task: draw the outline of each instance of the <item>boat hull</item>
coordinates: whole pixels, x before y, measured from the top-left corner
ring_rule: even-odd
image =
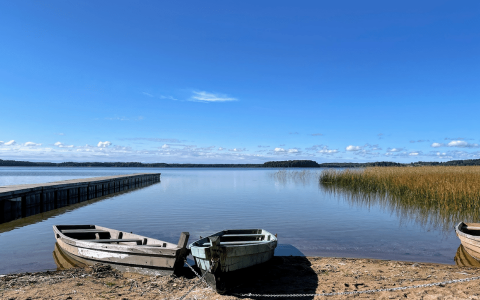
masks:
[[[455,228],[457,236],[458,236],[466,252],[475,259],[480,261],[480,231],[478,230],[472,231],[474,230],[468,230],[468,225],[462,222],[460,222]],[[474,227],[471,224],[470,227]]]
[[[54,226],[54,230],[55,236],[58,246],[66,256],[75,261],[85,265],[93,265],[97,263],[107,264],[120,271],[125,272],[131,272],[149,275],[171,275],[183,266],[184,260],[189,251],[185,248],[177,247],[177,245],[154,240],[152,245],[137,245],[136,243],[128,242],[128,238],[137,237],[140,241],[147,238],[140,236],[126,233],[127,237],[125,242],[108,243],[88,242],[92,240],[86,240],[71,238],[61,233],[63,232]],[[93,225],[89,225],[101,230],[107,230],[114,235],[116,231],[106,228]]]

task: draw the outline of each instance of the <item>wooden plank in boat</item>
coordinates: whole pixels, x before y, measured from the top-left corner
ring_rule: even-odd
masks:
[[[257,237],[264,236],[264,234],[226,234],[222,235],[222,237]]]
[[[471,230],[480,230],[480,223],[466,223],[462,228],[464,229]]]
[[[220,245],[237,245],[258,244],[267,243],[270,241],[238,241],[236,242],[220,242]],[[205,244],[201,244],[200,246],[211,246],[211,243],[203,243]]]
[[[69,229],[65,230],[61,230],[61,232],[65,234],[66,233],[109,233],[109,231],[96,229]]]
[[[94,242],[101,243],[118,242],[142,242],[142,239],[93,239],[89,240],[80,240],[78,241]]]

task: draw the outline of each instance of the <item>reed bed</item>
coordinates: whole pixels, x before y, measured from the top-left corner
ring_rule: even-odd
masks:
[[[426,166],[422,167],[370,167],[363,169],[356,169],[336,170],[328,169],[323,171],[320,176],[320,183],[326,190],[335,193],[346,193],[350,195],[349,200],[367,205],[379,204],[392,210],[403,216],[412,218],[423,223],[442,227],[449,230],[454,224],[460,221],[479,221],[480,213],[480,167],[474,166]]]

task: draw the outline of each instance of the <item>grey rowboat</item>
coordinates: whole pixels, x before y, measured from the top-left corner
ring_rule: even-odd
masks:
[[[177,245],[151,238],[146,237],[123,231],[114,230],[96,225],[54,225],[53,229],[57,243],[65,255],[83,264],[90,265],[97,263],[101,263],[110,265],[114,268],[122,271],[138,273],[150,275],[169,275],[183,268],[185,258],[189,252],[186,246],[188,242],[189,232],[183,232]]]
[[[466,223],[460,222],[455,228],[456,234],[459,238],[466,252],[475,259],[480,260],[480,223]]]
[[[239,277],[244,277],[255,268],[271,259],[274,255],[274,251],[277,245],[277,237],[269,232],[262,229],[241,229],[237,230],[224,230],[194,242],[189,247],[197,265],[205,276],[205,278],[210,285],[215,288],[218,293],[223,294],[227,292],[230,288],[234,287]]]

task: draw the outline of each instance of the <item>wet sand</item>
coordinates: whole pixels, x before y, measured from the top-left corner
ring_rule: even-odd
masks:
[[[385,260],[309,257],[274,257],[264,268],[249,278],[245,278],[240,286],[232,290],[229,295],[219,295],[202,283],[187,267],[180,276],[152,277],[128,273],[120,273],[106,266],[97,265],[93,267],[77,268],[48,272],[28,273],[5,275],[0,276],[0,299],[148,299],[178,299],[187,293],[191,288],[195,287],[185,299],[266,299],[258,296],[244,296],[249,293],[258,294],[314,294],[362,291],[403,287],[434,283],[480,276],[480,269],[465,262],[465,266],[391,261]],[[425,287],[396,291],[384,291],[375,293],[325,296],[309,296],[298,298],[282,297],[282,299],[452,299],[480,299],[480,279],[467,282],[447,283],[439,286]]]

